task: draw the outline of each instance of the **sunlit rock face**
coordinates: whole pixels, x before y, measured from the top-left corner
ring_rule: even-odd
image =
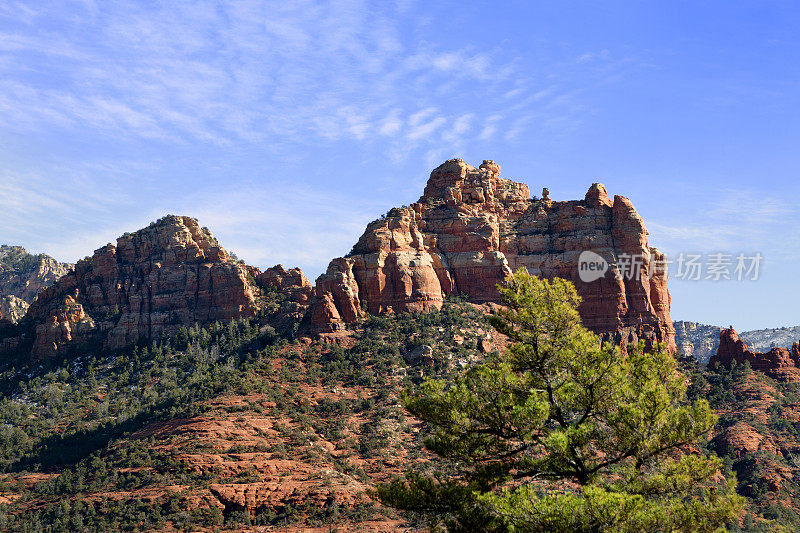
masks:
[[[549,278],[561,277],[574,282],[582,299],[579,310],[585,325],[605,339],[624,345],[640,341],[665,343],[672,352],[675,348],[666,271],[658,267],[664,256],[648,245],[648,231],[629,199],[616,195],[612,202],[602,184],[593,184],[582,201],[553,201],[545,188],[542,199],[532,198],[527,185],[500,177],[500,165],[488,160],[476,168],[459,159],[452,159],[433,170],[421,198],[410,206],[392,209],[386,216],[371,223],[348,256],[334,259],[317,281],[311,307],[312,323],[320,332],[334,332],[368,313],[376,314],[440,308],[446,295],[460,292],[476,303],[500,302],[496,285],[504,282],[513,271],[523,266],[531,273]],[[580,281],[577,258],[586,249],[599,255],[610,265],[604,276],[592,282]],[[621,259],[635,257],[644,276],[625,276]]]
[[[753,369],[761,371],[773,378],[786,382],[800,383],[800,343],[796,342],[790,348],[780,347],[774,347],[764,353],[752,351],[744,341],[740,339],[733,327],[720,331],[718,351],[709,361],[709,366],[714,366],[718,363],[728,366],[734,362],[741,364],[747,361]]]
[[[95,251],[91,257],[78,262],[74,270],[43,291],[19,324],[34,335],[31,355],[35,358],[49,357],[89,346],[114,349],[145,339],[176,331],[182,326],[252,316],[257,312],[256,300],[257,288],[248,281],[248,267],[231,258],[207,229],[200,227],[196,220],[189,217],[168,216],[133,234],[126,234],[117,239],[116,245],[109,244]]]

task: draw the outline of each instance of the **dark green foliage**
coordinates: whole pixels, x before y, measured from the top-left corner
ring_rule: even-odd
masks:
[[[742,364],[716,365],[712,368],[705,368],[685,357],[681,361],[681,370],[689,380],[688,394],[693,397],[706,397],[713,409],[722,412],[715,432],[722,433],[737,424],[746,423],[766,438],[776,442],[796,442],[800,427],[785,413],[786,409],[793,409],[800,398],[798,384],[779,382],[759,371],[753,370],[747,361]],[[768,474],[769,470],[797,471],[800,467],[800,458],[792,450],[797,448],[779,447],[777,456],[762,450],[756,453],[740,455],[736,450],[722,446],[722,441],[718,438],[705,443],[705,448],[716,453],[724,460],[727,469],[736,474],[738,492],[747,497],[748,510],[747,517],[742,524],[731,525],[731,531],[759,532],[764,531],[795,531],[800,529],[800,516],[787,502],[800,504],[800,483],[784,483],[776,493]],[[771,396],[773,401],[767,410],[766,425],[747,409],[753,391],[759,391]]]
[[[143,531],[164,528],[168,520],[179,530],[193,530],[198,527],[210,527],[222,525],[223,520],[220,512],[210,509],[195,509],[191,511],[179,511],[178,497],[170,498],[164,503],[155,505],[138,500],[123,499],[119,500],[104,499],[99,501],[85,502],[78,500],[64,500],[59,504],[27,513],[23,516],[5,515],[0,516],[0,526],[10,531],[29,532],[43,532],[104,531]]]
[[[222,479],[218,474],[194,475],[164,454],[154,451],[160,442],[131,435],[153,422],[197,416],[210,407],[207,400],[222,395],[260,394],[275,406],[230,405],[226,411],[253,410],[293,421],[298,426],[284,429],[288,442],[261,447],[234,447],[229,453],[274,453],[276,458],[304,455],[310,460],[325,452],[311,446],[318,435],[342,445],[351,454],[388,455],[391,434],[376,424],[358,425],[356,436],[345,439],[349,414],[373,420],[391,420],[400,425],[405,417],[397,403],[397,383],[420,382],[420,368],[407,375],[401,354],[421,343],[431,344],[454,356],[477,357],[474,347],[450,347],[455,329],[484,325],[484,318],[470,307],[449,301],[441,311],[428,314],[404,314],[389,318],[370,318],[358,325],[353,347],[290,344],[292,331],[281,334],[254,319],[181,329],[175,336],[115,353],[96,352],[72,358],[34,363],[0,362],[0,471],[8,472],[7,490],[24,496],[0,515],[0,527],[15,531],[134,531],[172,527],[179,530],[251,525],[281,525],[303,519],[308,525],[324,525],[344,520],[368,519],[376,512],[373,506],[266,509],[245,516],[240,509],[184,511],[186,502],[179,493],[153,505],[134,500],[85,502],[85,494],[128,492],[155,486],[207,487],[209,483],[258,481],[254,472],[243,472],[238,478]],[[307,385],[363,388],[365,394],[355,398],[324,399],[316,405],[310,404],[300,388]],[[324,456],[340,472],[368,483],[369,475],[343,458]],[[23,475],[33,472],[59,472],[59,476],[39,482],[32,490],[15,486]],[[436,368],[426,368],[423,373],[450,372],[445,356]],[[284,298],[273,290],[264,295],[279,308]],[[199,441],[185,452],[214,452]],[[38,501],[35,512],[18,512],[32,501]],[[135,468],[121,475],[120,469]]]
[[[432,379],[407,392],[404,403],[410,412],[429,424],[433,432],[424,445],[449,463],[451,474],[408,474],[406,479],[378,487],[380,500],[399,508],[428,513],[451,531],[714,531],[737,515],[743,500],[732,492],[732,483],[715,480],[723,462],[713,455],[692,453],[692,447],[717,421],[706,400],[687,402],[684,378],[676,372],[676,361],[663,350],[645,351],[642,346],[629,348],[626,355],[612,345],[601,346],[597,337],[582,326],[577,310],[580,300],[572,283],[558,278],[551,281],[533,277],[521,268],[501,291],[507,308],[491,318],[491,324],[513,342],[508,349],[448,380]]]
[[[1,245],[0,250],[0,257],[2,257],[2,261],[0,261],[0,273],[6,272],[23,274],[37,269],[40,263],[48,257],[44,254],[30,254],[23,248],[16,246]]]
[[[7,471],[36,468],[46,468],[72,463],[115,438],[128,434],[153,421],[197,415],[201,401],[227,391],[247,389],[240,370],[253,355],[272,350],[268,347],[259,352],[258,326],[248,320],[216,326],[212,331],[196,327],[183,329],[174,339],[166,339],[122,353],[83,357],[6,370],[0,380],[0,390],[4,391],[0,404],[0,469]]]

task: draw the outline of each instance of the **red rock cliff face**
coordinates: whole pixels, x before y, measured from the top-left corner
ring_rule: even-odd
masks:
[[[762,371],[769,376],[782,381],[800,383],[800,343],[794,343],[791,350],[781,347],[775,347],[764,353],[754,352],[749,349],[746,343],[740,339],[733,327],[720,331],[720,342],[717,352],[709,361],[709,365],[713,366],[718,362],[724,365],[730,365],[734,360],[739,364],[748,361],[753,369]]]
[[[447,161],[433,171],[421,199],[408,207],[392,209],[386,217],[371,223],[348,256],[332,260],[326,272],[317,279],[311,311],[313,325],[320,331],[335,331],[364,315],[439,308],[447,294],[462,293],[477,303],[500,301],[495,285],[504,281],[516,268],[525,267],[530,273],[550,278],[559,277],[574,281],[583,300],[579,310],[586,326],[604,337],[623,345],[640,340],[666,342],[670,350],[675,350],[666,273],[654,266],[662,254],[648,245],[648,231],[629,200],[618,195],[611,202],[603,186],[595,183],[582,201],[554,202],[545,194],[541,200],[532,200],[527,185],[500,178],[500,165],[487,160],[477,169],[458,159]],[[586,284],[579,279],[578,258],[583,250],[592,250],[611,264],[603,278]],[[621,258],[628,256],[642,257],[642,269],[655,275],[635,278],[621,275]]]
[[[196,220],[188,217],[168,216],[142,230],[119,237],[116,246],[110,244],[97,250],[92,257],[78,262],[74,270],[43,291],[23,319],[21,325],[35,331],[32,357],[49,357],[88,345],[97,345],[107,348],[119,348],[144,338],[151,339],[161,334],[175,331],[183,325],[252,316],[256,313],[258,288],[248,281],[248,268],[230,258],[208,230],[199,226]]]

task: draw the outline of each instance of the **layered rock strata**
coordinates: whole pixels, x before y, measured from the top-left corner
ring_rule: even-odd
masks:
[[[0,349],[30,348],[32,358],[44,358],[92,348],[118,349],[144,339],[150,339],[175,332],[183,326],[255,316],[265,306],[262,285],[285,295],[284,299],[296,306],[305,306],[312,288],[299,269],[286,270],[280,265],[263,272],[231,258],[206,227],[202,229],[194,218],[180,216],[168,216],[139,231],[121,236],[114,245],[109,244],[95,251],[93,256],[77,263],[74,270],[43,291],[13,332],[0,342]]]
[[[790,349],[782,347],[774,347],[764,353],[751,351],[745,342],[741,340],[735,330],[731,327],[720,332],[718,352],[709,361],[709,365],[713,367],[717,363],[728,365],[735,361],[738,365],[747,361],[753,369],[762,371],[769,376],[782,381],[800,383],[800,343],[795,342]]]
[[[177,330],[180,326],[251,316],[257,312],[256,293],[248,279],[248,268],[231,258],[206,228],[201,228],[194,218],[176,216],[167,216],[145,229],[120,237],[115,245],[109,244],[95,251],[92,257],[78,262],[74,270],[43,292],[30,308],[20,324],[36,331],[31,353],[33,357],[50,357],[77,347],[92,345],[114,349]]]
[[[685,321],[675,321],[674,326],[676,334],[676,343],[678,351],[689,357],[693,357],[702,364],[707,364],[710,358],[716,353],[719,343],[719,334],[722,328],[716,326],[708,325]]]
[[[326,272],[317,279],[311,310],[311,321],[318,331],[334,332],[365,315],[409,311],[424,311],[439,308],[448,294],[462,293],[475,303],[500,302],[496,285],[503,282],[513,271],[523,266],[534,275],[565,278],[574,282],[583,300],[579,310],[586,326],[608,340],[624,345],[641,340],[666,343],[672,352],[675,348],[666,271],[657,265],[664,262],[662,254],[648,245],[648,231],[629,199],[616,195],[612,202],[602,184],[593,184],[582,201],[552,201],[546,188],[542,199],[532,199],[527,185],[500,177],[500,165],[488,160],[476,168],[459,159],[447,161],[432,172],[422,197],[411,206],[393,209],[384,217],[371,223],[348,255],[332,260]],[[582,251],[593,251],[608,263],[606,274],[593,282],[580,281],[578,261]],[[627,275],[637,265],[646,276]]]

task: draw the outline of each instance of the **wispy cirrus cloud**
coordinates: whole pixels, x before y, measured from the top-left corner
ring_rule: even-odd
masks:
[[[176,209],[182,212],[190,212],[211,229],[223,245],[250,264],[266,267],[279,263],[289,266],[301,266],[311,280],[323,272],[332,258],[346,254],[355,243],[354,236],[360,235],[368,223],[387,207],[379,202],[368,199],[355,199],[317,190],[305,185],[286,183],[266,190],[262,187],[247,187],[232,191],[220,191],[212,196],[205,194],[189,196],[178,203]]]
[[[329,258],[347,251],[367,221],[386,210],[389,192],[401,202],[418,195],[426,173],[407,170],[411,166],[429,171],[445,159],[465,154],[470,148],[519,141],[531,127],[557,120],[574,125],[582,109],[563,74],[570,70],[552,61],[535,73],[521,68],[517,57],[492,39],[466,41],[420,38],[428,23],[410,1],[376,5],[365,0],[311,1],[214,0],[131,3],[84,0],[7,1],[0,4],[0,160],[0,242],[19,242],[66,259],[80,257],[125,231],[131,231],[170,211],[195,216],[221,236],[222,242],[261,266],[280,261],[319,271]],[[321,194],[291,180],[306,181],[305,171],[327,176],[315,154],[327,147],[335,156],[357,145],[373,155],[379,166],[407,164],[404,173],[387,173],[367,184],[362,197],[349,201],[331,178],[316,178]],[[290,177],[275,172],[273,162],[294,172]],[[77,141],[79,154],[60,147]],[[49,157],[51,146],[65,151]],[[218,181],[226,182],[223,190],[214,189]]]
[[[136,207],[136,200],[132,190],[124,185],[123,178],[143,169],[135,164],[93,163],[70,169],[59,169],[58,178],[53,180],[54,168],[50,167],[51,172],[22,172],[0,165],[0,243],[25,245],[33,253],[45,252],[64,261],[75,261],[108,242],[112,242],[125,231],[132,231],[130,215],[120,216]],[[136,224],[144,225],[159,212],[154,204],[147,213],[139,209],[133,217]]]
[[[64,261],[76,261],[126,232],[132,232],[169,213],[194,216],[218,237],[222,245],[252,265],[268,267],[278,263],[301,267],[312,278],[323,272],[330,259],[346,253],[367,224],[388,208],[382,201],[369,198],[352,198],[305,184],[289,182],[275,183],[267,187],[255,184],[230,188],[224,183],[179,195],[164,194],[157,182],[140,181],[140,190],[131,190],[122,178],[147,174],[146,165],[124,162],[88,166],[63,172],[58,181],[37,173],[21,173],[0,167],[0,243],[27,245],[33,253],[45,252]],[[148,199],[143,203],[141,193]]]
[[[408,39],[407,28],[414,28],[414,17],[400,5],[378,10],[365,1],[227,2],[179,0],[161,4],[98,3],[89,1],[45,2],[35,5],[11,0],[0,14],[0,126],[17,130],[40,131],[87,128],[125,138],[141,138],[173,143],[209,142],[220,145],[242,142],[282,142],[307,143],[310,139],[367,141],[388,136],[397,143],[427,144],[442,147],[467,138],[486,141],[500,131],[524,127],[518,116],[533,113],[524,107],[549,99],[568,114],[568,106],[555,102],[559,89],[525,85],[509,90],[507,86],[519,77],[513,59],[496,50],[449,49]],[[502,98],[513,94],[515,116],[489,120],[492,124],[464,121],[465,108],[438,105],[476,88],[487,95],[482,115],[495,117],[509,103]],[[416,118],[433,108],[438,112],[425,121]],[[447,136],[444,130],[458,130]]]
[[[800,216],[800,207],[784,198],[771,197],[753,189],[728,189],[713,190],[705,204],[705,209],[681,216],[674,217],[679,223],[657,220],[649,221],[647,225],[653,235],[658,235],[659,246],[674,253],[684,251],[712,252],[721,251],[739,252],[748,251],[767,251],[771,259],[800,258],[800,242],[796,232],[787,232],[785,228]]]

